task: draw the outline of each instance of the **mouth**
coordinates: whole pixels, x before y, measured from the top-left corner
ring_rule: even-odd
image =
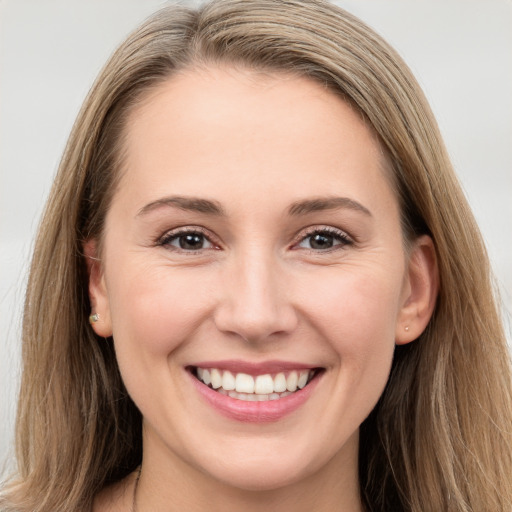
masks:
[[[218,394],[243,402],[260,402],[277,401],[296,394],[305,389],[323,372],[324,368],[299,368],[284,371],[252,374],[213,367],[190,366],[187,369],[198,381]]]

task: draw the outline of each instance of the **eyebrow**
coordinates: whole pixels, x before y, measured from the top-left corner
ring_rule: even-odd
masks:
[[[218,216],[224,216],[225,212],[219,202],[211,200],[200,198],[184,196],[172,196],[159,199],[148,204],[141,208],[135,217],[138,217],[165,206],[177,208],[182,210],[203,213]]]
[[[372,217],[371,211],[355,200],[345,197],[326,197],[324,198],[317,198],[298,201],[293,203],[288,210],[289,215],[298,216],[320,211],[346,208],[360,212],[368,216]]]
[[[171,196],[156,200],[146,205],[140,209],[136,216],[142,216],[150,212],[165,206],[218,216],[225,216],[225,212],[220,203],[216,201],[201,198],[184,196]],[[363,213],[368,216],[372,216],[371,212],[364,206],[355,200],[345,197],[328,197],[324,198],[318,198],[296,201],[288,208],[288,214],[292,216],[299,216],[320,211],[347,208]]]

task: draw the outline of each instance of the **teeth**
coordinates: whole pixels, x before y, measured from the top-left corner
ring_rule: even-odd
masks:
[[[298,379],[298,375],[296,371],[292,371],[288,376],[286,382],[286,387],[288,391],[292,392],[296,391],[297,387]]]
[[[211,382],[213,389],[217,389],[221,387],[223,382],[223,378],[219,370],[217,369],[212,369],[210,373]]]
[[[254,379],[252,376],[242,373],[237,373],[235,380],[235,388],[237,392],[242,393],[254,393]]]
[[[303,387],[307,384],[308,378],[309,377],[307,373],[301,372],[298,379],[297,387],[300,389],[305,388]]]
[[[274,382],[270,374],[260,375],[256,378],[254,389],[254,392],[258,394],[269,394],[274,392]]]
[[[204,368],[202,378],[203,382],[207,385],[211,383],[211,378],[209,370],[205,369]]]
[[[227,391],[234,390],[235,388],[235,379],[232,373],[228,371],[223,372],[222,381],[222,388]]]
[[[280,393],[281,392],[285,392],[287,389],[287,382],[284,373],[278,373],[274,379],[274,392]]]
[[[205,384],[210,386],[222,394],[238,399],[248,401],[258,401],[275,400],[287,396],[296,391],[304,388],[312,377],[315,372],[309,370],[291,371],[287,376],[282,372],[275,375],[265,374],[254,377],[244,373],[238,373],[234,374],[229,371],[223,371],[216,368],[205,369],[197,367],[196,372],[197,377]]]

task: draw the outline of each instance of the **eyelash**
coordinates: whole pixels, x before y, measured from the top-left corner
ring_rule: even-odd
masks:
[[[168,249],[183,253],[195,254],[205,249],[203,248],[195,250],[191,249],[189,250],[172,246],[170,242],[179,241],[180,238],[189,235],[198,235],[213,246],[206,249],[218,249],[218,245],[211,239],[213,238],[207,230],[198,226],[190,226],[192,227],[180,228],[166,233],[157,241],[157,245],[160,246],[167,247]]]
[[[298,236],[292,247],[296,250],[300,243],[316,235],[326,235],[341,243],[334,244],[331,248],[323,249],[303,248],[313,253],[326,253],[342,249],[347,246],[353,245],[353,240],[343,231],[330,226],[324,226],[322,227],[316,227],[308,229],[305,233],[303,232]]]
[[[204,229],[198,226],[190,226],[192,227],[181,228],[165,233],[157,242],[157,246],[167,247],[168,249],[183,253],[192,254],[196,254],[203,250],[219,249],[218,244],[213,240],[211,234]],[[323,253],[335,251],[343,248],[347,246],[354,245],[352,239],[344,232],[336,228],[327,226],[323,227],[314,227],[301,233],[296,238],[291,247],[294,250],[300,250],[299,244],[316,235],[326,235],[339,243],[335,244],[331,247],[325,249],[303,248],[313,253]],[[213,247],[201,248],[196,250],[180,248],[171,245],[172,241],[177,241],[187,235],[198,235],[202,237],[204,241],[208,242]]]

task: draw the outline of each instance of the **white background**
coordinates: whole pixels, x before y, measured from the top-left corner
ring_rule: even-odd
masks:
[[[15,400],[20,374],[19,352],[21,306],[32,241],[42,207],[74,119],[92,81],[111,52],[140,21],[166,3],[159,0],[0,0],[0,473],[7,456],[12,456],[12,430],[15,413]],[[370,24],[398,49],[410,66],[423,87],[436,115],[453,161],[485,237],[502,295],[509,336],[512,299],[512,1],[505,0],[347,0],[338,3]]]

